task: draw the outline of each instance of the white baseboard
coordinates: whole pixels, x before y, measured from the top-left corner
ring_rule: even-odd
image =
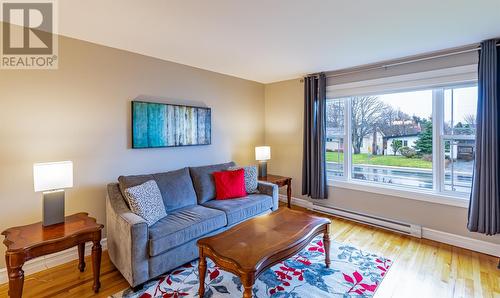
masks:
[[[463,236],[440,231],[427,228],[422,228],[422,238],[444,243],[463,248],[497,257],[500,257],[500,244],[497,244],[485,241]]]
[[[25,276],[45,270],[49,268],[57,266],[78,259],[78,255],[77,246],[69,249],[59,252],[45,256],[40,257],[29,261],[24,264],[23,268]],[[6,268],[0,268],[0,284],[8,282],[8,277]],[[85,255],[87,256],[91,254],[92,242],[87,242],[85,249]],[[107,250],[107,239],[101,239],[101,245],[103,250]],[[91,264],[87,264],[88,269]]]
[[[309,209],[312,209],[313,207],[313,203],[307,200],[293,197],[291,199],[291,204],[294,205]],[[286,203],[287,201],[287,196],[285,195],[280,194],[279,196],[279,200]]]
[[[450,233],[445,232],[428,228],[422,227],[422,238],[423,238],[463,248],[482,253],[497,257],[500,257],[500,244],[485,241]],[[291,204],[299,206],[309,209],[313,209],[313,203],[303,199],[292,197]],[[280,194],[280,201],[287,202],[287,197]]]

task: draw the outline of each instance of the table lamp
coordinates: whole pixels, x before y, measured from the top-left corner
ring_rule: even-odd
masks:
[[[259,177],[266,177],[267,175],[267,160],[270,160],[271,156],[270,147],[268,146],[260,146],[255,148],[255,157],[258,162],[259,160]]]
[[[34,188],[35,192],[43,192],[43,226],[48,226],[64,222],[65,202],[65,194],[64,189],[73,187],[73,163],[70,161],[61,161],[63,162],[39,163],[35,163],[33,166]]]

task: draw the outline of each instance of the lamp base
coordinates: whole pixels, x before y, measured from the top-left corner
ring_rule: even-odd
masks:
[[[65,194],[64,190],[56,190],[58,191],[43,192],[43,219],[42,224],[44,227],[56,224],[63,223],[65,218]]]
[[[267,161],[259,161],[258,170],[259,175],[258,173],[259,178],[266,177],[267,177]]]

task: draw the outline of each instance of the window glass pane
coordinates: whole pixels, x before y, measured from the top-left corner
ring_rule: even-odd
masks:
[[[345,103],[344,99],[328,99],[326,106],[327,111],[326,112],[326,118],[327,137],[332,136],[344,136],[344,121],[345,107]]]
[[[471,189],[473,168],[475,153],[475,136],[476,124],[477,102],[477,85],[472,87],[452,88],[445,89],[443,129],[444,133],[443,139],[444,161],[444,189],[447,191],[453,191],[466,193],[470,193]]]
[[[444,141],[444,152],[445,150],[444,159],[445,167],[444,176],[444,188],[448,191],[454,191],[466,193],[470,193],[472,184],[472,178],[475,150],[475,141],[470,139],[453,139]]]
[[[433,189],[432,160],[432,90],[386,94],[371,96],[361,96],[351,97],[352,155],[352,178],[362,180],[429,189]]]
[[[334,176],[344,176],[344,149],[345,119],[344,117],[345,113],[345,99],[328,99],[326,107],[326,116],[327,120],[326,127],[326,145],[327,175],[330,179]]]
[[[329,178],[333,178],[333,176],[340,177],[344,176],[344,137],[332,137],[326,144],[327,176],[328,174]]]
[[[444,106],[444,135],[474,135],[476,126],[477,100],[477,86],[472,87],[454,88],[445,89]]]

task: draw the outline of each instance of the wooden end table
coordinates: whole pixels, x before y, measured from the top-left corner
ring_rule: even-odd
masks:
[[[22,297],[23,286],[24,282],[24,271],[21,269],[25,262],[31,259],[45,255],[61,251],[78,245],[79,262],[78,267],[81,273],[85,268],[85,242],[93,242],[92,253],[93,272],[94,278],[93,289],[96,294],[99,290],[100,286],[99,276],[102,250],[100,242],[103,225],[97,224],[95,219],[91,217],[86,213],[79,213],[65,217],[65,222],[45,227],[43,227],[41,222],[29,225],[10,228],[2,232],[5,237],[3,243],[7,246],[6,256],[6,263],[9,281],[9,297],[18,298]]]
[[[287,204],[288,208],[291,208],[291,184],[292,178],[283,176],[268,174],[267,176],[258,178],[259,181],[263,181],[275,184],[279,187],[287,186]]]
[[[259,274],[276,264],[291,257],[303,249],[319,234],[323,234],[323,239],[325,251],[325,261],[326,267],[330,267],[330,244],[329,229],[331,221],[326,218],[320,217],[303,212],[284,208],[276,212],[251,219],[217,235],[200,239],[197,243],[200,255],[199,264],[199,276],[200,282],[199,297],[203,297],[205,292],[205,277],[207,268],[206,257],[212,259],[219,268],[239,276],[244,288],[243,298],[251,298],[253,285]]]

